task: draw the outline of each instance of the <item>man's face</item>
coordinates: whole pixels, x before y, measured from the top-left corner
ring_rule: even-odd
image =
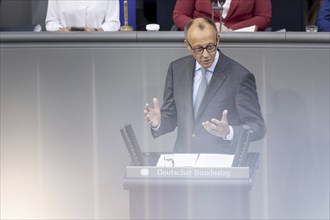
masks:
[[[199,64],[203,67],[208,68],[213,64],[216,54],[217,43],[218,41],[217,35],[215,31],[210,24],[205,24],[204,30],[200,30],[197,26],[193,24],[190,28],[187,34],[186,44],[188,49],[191,51],[193,56]]]

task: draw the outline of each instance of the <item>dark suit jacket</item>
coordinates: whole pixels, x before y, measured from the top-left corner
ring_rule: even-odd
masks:
[[[270,25],[272,13],[270,0],[232,0],[229,10],[226,17],[223,21],[226,25],[228,27],[234,30],[249,26],[256,25],[258,30],[264,30]],[[212,7],[211,0],[177,0],[173,13],[173,20],[175,25],[181,30],[183,30],[185,26],[191,19],[201,17],[206,17],[211,19],[212,15]],[[216,9],[214,17],[215,22],[219,22],[220,18],[220,11]]]
[[[220,119],[222,115],[223,110],[228,109],[228,119],[229,123],[234,129],[234,134],[237,134],[240,127],[247,124],[253,131],[251,140],[256,140],[260,139],[264,136],[266,128],[262,116],[258,99],[254,75],[241,65],[223,54],[220,51],[220,57],[208,86],[195,120],[193,114],[193,102],[192,98],[193,90],[193,83],[195,60],[192,56],[186,56],[175,61],[170,64],[166,80],[163,99],[163,104],[161,108],[161,125],[157,131],[151,129],[153,136],[157,137],[161,135],[173,131],[177,126],[177,137],[174,148],[174,152],[193,152],[216,153],[222,153],[235,154],[235,147],[230,146],[230,141],[226,141],[207,132],[202,126],[202,122],[215,118]]]

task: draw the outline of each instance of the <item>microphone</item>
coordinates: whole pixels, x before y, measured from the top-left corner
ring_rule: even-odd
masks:
[[[216,2],[217,4],[218,0],[211,0],[212,8],[211,6],[212,12],[212,20],[214,23],[214,11],[216,7],[215,4]]]
[[[226,0],[211,0],[212,6],[212,20],[214,23],[214,10],[219,10],[220,12],[220,30],[219,30],[221,33],[222,25],[222,21],[223,5],[225,4]],[[218,3],[219,6],[215,6],[215,3]]]
[[[219,29],[220,33],[222,29],[222,20],[223,6],[225,4],[226,0],[219,0],[220,8],[220,31]]]

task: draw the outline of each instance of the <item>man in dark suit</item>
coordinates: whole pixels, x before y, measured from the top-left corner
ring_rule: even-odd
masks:
[[[249,126],[252,131],[251,140],[257,140],[264,137],[266,129],[259,105],[254,75],[241,65],[235,61],[226,56],[218,49],[219,38],[215,24],[211,20],[204,18],[196,18],[187,24],[185,28],[185,42],[188,49],[192,52],[192,56],[186,56],[175,61],[170,64],[166,80],[162,106],[160,110],[157,97],[153,99],[154,108],[147,103],[144,111],[145,117],[151,127],[152,135],[156,137],[172,131],[177,127],[177,137],[174,148],[174,152],[222,153],[234,154],[235,149],[230,143],[239,132],[243,125]],[[203,92],[203,84],[205,88]]]

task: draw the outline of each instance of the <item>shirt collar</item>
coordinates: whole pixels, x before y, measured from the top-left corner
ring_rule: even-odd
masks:
[[[213,73],[217,63],[219,59],[219,55],[220,56],[218,49],[216,52],[216,54],[213,64],[211,65],[212,66],[206,69],[211,72],[212,73]],[[195,72],[201,68],[201,66],[196,60],[195,68]]]

